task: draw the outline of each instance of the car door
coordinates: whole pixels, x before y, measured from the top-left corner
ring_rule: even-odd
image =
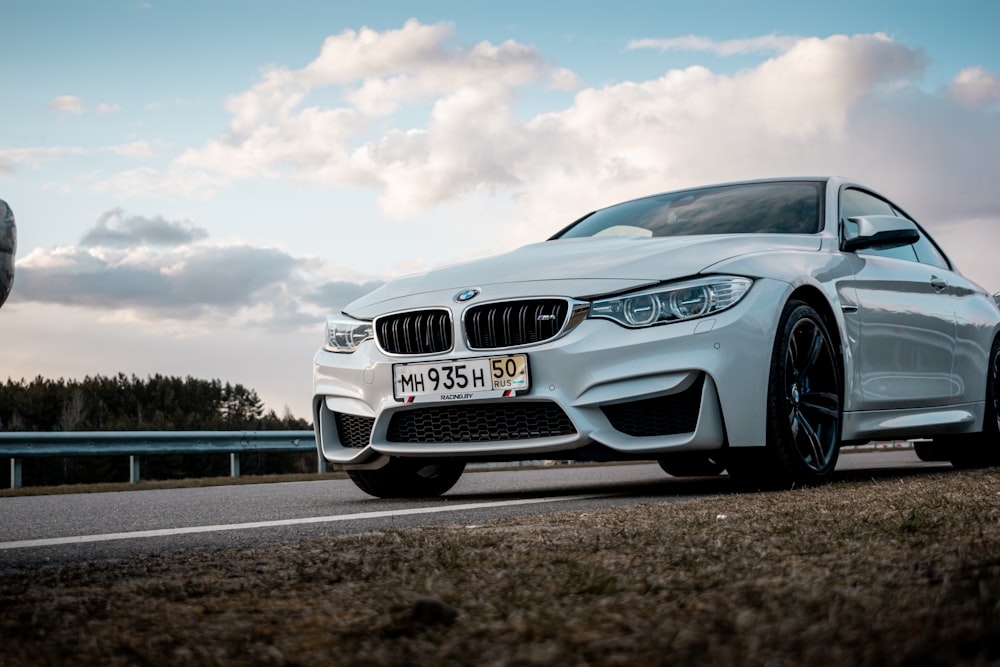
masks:
[[[947,405],[956,402],[959,391],[953,373],[957,327],[951,294],[954,277],[943,257],[938,264],[918,259],[917,250],[926,240],[923,236],[917,244],[885,249],[857,250],[857,269],[854,282],[858,308],[853,317],[857,318],[856,378],[861,387],[862,409],[871,410]],[[871,215],[904,215],[887,201],[861,189],[847,188],[840,193],[840,212],[843,234],[849,237],[852,232],[851,217]]]

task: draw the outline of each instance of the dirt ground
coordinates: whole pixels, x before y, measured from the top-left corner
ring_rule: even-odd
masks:
[[[0,571],[0,665],[771,665],[1000,665],[1000,470],[947,472],[889,480],[839,483],[815,489],[702,497],[692,501],[502,520],[483,525],[447,525],[272,545],[253,549],[197,550],[118,561]]]

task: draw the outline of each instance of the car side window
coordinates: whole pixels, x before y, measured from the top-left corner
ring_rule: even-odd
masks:
[[[870,194],[856,189],[845,189],[841,196],[841,218],[845,220],[852,217],[871,215],[899,215],[889,203]]]
[[[936,246],[925,234],[921,232],[920,239],[912,246],[917,256],[918,260],[922,263],[950,270],[951,268],[948,261]]]
[[[857,234],[857,225],[849,221],[850,217],[869,215],[892,215],[905,218],[909,217],[884,200],[861,190],[850,188],[844,190],[841,195],[841,219],[843,223],[845,236],[849,238],[853,234]],[[918,225],[920,239],[912,245],[886,249],[866,249],[858,252],[865,254],[875,255],[917,262],[950,270],[950,263],[937,246]]]
[[[871,215],[888,215],[900,217],[898,212],[888,202],[863,191],[855,189],[844,189],[841,194],[841,218],[845,237],[850,238],[857,234],[857,224],[850,221],[850,218]],[[919,261],[914,247],[909,245],[894,248],[872,249],[859,250],[859,254],[867,254],[893,258],[915,262]]]

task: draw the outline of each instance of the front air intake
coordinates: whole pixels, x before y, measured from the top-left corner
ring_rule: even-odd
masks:
[[[491,442],[545,438],[575,434],[576,430],[564,411],[552,402],[516,402],[422,407],[411,410],[399,411],[392,415],[386,437],[387,441],[397,443],[450,443]]]
[[[601,409],[614,429],[622,433],[635,437],[649,437],[681,434],[695,431],[700,413],[702,390],[705,377],[702,373],[690,387],[678,393],[659,397],[604,406]]]
[[[369,444],[374,423],[374,418],[359,416],[338,412],[334,412],[335,422],[340,442],[343,447],[356,448],[363,448]]]

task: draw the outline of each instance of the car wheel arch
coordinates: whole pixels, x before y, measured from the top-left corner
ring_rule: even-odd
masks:
[[[843,388],[840,355],[836,353],[839,337],[827,330],[828,315],[799,293],[792,295],[783,303],[775,334],[768,378],[766,425],[767,429],[766,442],[759,446],[730,449],[726,458],[726,467],[731,477],[738,485],[756,488],[770,488],[822,483],[828,480],[835,467],[840,447],[843,422],[842,403]],[[811,359],[803,364],[799,359]]]
[[[835,467],[841,442],[843,394],[843,371],[838,339],[829,329],[826,318],[811,302],[792,296],[784,306],[779,322],[772,358],[768,392],[768,432],[766,448],[777,467],[773,471],[774,481],[811,484],[827,480]],[[806,349],[799,345],[804,341],[809,341]],[[837,394],[831,397],[831,390]]]
[[[842,405],[845,398],[845,385],[847,381],[847,371],[843,346],[843,331],[842,326],[834,314],[835,310],[821,290],[810,285],[806,285],[798,288],[791,293],[785,303],[795,300],[803,302],[810,306],[818,313],[831,337],[837,356],[836,362],[841,375],[840,381],[841,401]]]
[[[946,435],[934,438],[931,445],[939,459],[950,460],[956,468],[971,468],[1000,466],[1000,335],[992,341],[986,369],[987,377],[982,428],[980,432],[956,435]]]

